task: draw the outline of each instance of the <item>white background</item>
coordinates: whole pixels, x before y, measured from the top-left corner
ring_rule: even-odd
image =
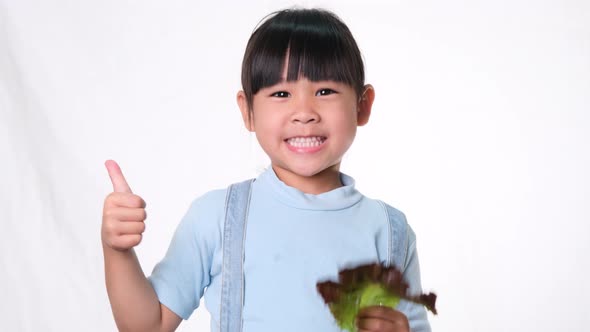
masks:
[[[100,231],[102,201],[112,189],[103,162],[111,158],[119,162],[133,190],[149,203],[146,237],[136,251],[147,274],[166,251],[172,232],[192,200],[202,193],[257,174],[267,163],[254,138],[243,128],[235,101],[239,85],[241,59],[248,37],[260,19],[272,11],[297,4],[332,9],[349,25],[365,57],[368,81],[374,85],[377,95],[370,123],[360,131],[343,164],[343,171],[356,177],[358,188],[368,196],[385,200],[405,212],[417,234],[425,290],[439,293],[439,316],[430,316],[434,331],[585,331],[590,324],[590,175],[590,3],[586,1],[354,1],[250,1],[241,3],[226,1],[0,1],[0,331],[115,331],[104,284]],[[208,331],[208,314],[200,308],[179,331]]]

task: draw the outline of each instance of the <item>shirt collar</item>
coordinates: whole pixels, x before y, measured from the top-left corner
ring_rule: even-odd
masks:
[[[361,200],[362,195],[355,187],[355,181],[352,177],[340,172],[341,181],[343,186],[321,194],[307,194],[293,187],[287,185],[278,178],[272,167],[268,167],[265,171],[258,176],[255,183],[265,190],[272,197],[289,206],[300,209],[311,210],[338,210],[347,208],[355,204]]]

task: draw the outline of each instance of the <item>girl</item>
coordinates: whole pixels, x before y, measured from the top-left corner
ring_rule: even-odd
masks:
[[[107,289],[117,326],[124,331],[172,331],[196,309],[202,296],[211,315],[211,330],[251,331],[339,331],[338,326],[315,288],[317,281],[336,278],[340,268],[368,262],[390,263],[389,254],[396,245],[401,248],[396,258],[413,293],[421,291],[418,261],[415,249],[415,236],[400,212],[379,201],[367,198],[356,190],[353,178],[340,172],[341,159],[353,142],[357,128],[368,122],[375,94],[373,87],[364,83],[364,67],[359,49],[348,28],[332,13],[317,8],[278,11],[257,28],[247,44],[242,69],[243,91],[238,92],[237,101],[246,128],[255,134],[262,148],[270,158],[271,166],[252,182],[247,211],[242,255],[238,263],[242,289],[222,295],[225,282],[234,282],[223,272],[226,266],[225,247],[236,243],[227,239],[226,213],[231,214],[235,210],[227,211],[227,189],[212,191],[195,200],[178,227],[166,255],[148,279],[144,276],[133,249],[140,242],[146,216],[144,200],[132,193],[116,163],[112,161],[105,162],[115,191],[105,198],[102,229]],[[356,320],[359,331],[430,331],[425,311],[421,306],[403,303],[395,309],[381,306],[366,308],[359,313]],[[238,328],[226,327],[222,321],[227,305],[223,295],[238,295],[241,309],[228,315],[239,318]],[[398,226],[392,229],[387,216]]]

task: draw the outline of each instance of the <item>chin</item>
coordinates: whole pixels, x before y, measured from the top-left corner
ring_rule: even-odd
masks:
[[[326,171],[333,169],[335,165],[327,166],[319,166],[311,167],[308,165],[303,165],[300,167],[295,167],[283,168],[286,170],[298,176],[311,178],[312,177],[316,176]]]
[[[302,177],[312,177],[322,172],[321,170],[303,169],[288,169],[289,172],[295,175]]]

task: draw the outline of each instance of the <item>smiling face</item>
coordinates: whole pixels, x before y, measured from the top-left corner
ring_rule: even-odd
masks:
[[[364,84],[364,66],[359,49],[348,27],[333,13],[319,9],[286,9],[270,15],[254,32],[249,39],[243,59],[241,80],[243,89],[238,95],[238,102],[247,128],[255,133],[260,144],[271,160],[274,171],[283,182],[307,193],[321,193],[341,186],[339,170],[341,159],[354,140],[357,126],[365,124],[368,120],[374,95],[373,88]]]
[[[368,85],[362,98],[358,98],[353,88],[344,83],[329,81],[313,82],[303,77],[295,81],[282,81],[277,84],[262,89],[254,95],[251,110],[242,91],[238,95],[238,101],[247,129],[255,133],[259,143],[270,159],[273,169],[279,178],[287,184],[308,193],[318,193],[341,187],[339,169],[342,158],[351,145],[355,137],[357,126],[365,124],[368,120],[374,95],[372,87]]]

